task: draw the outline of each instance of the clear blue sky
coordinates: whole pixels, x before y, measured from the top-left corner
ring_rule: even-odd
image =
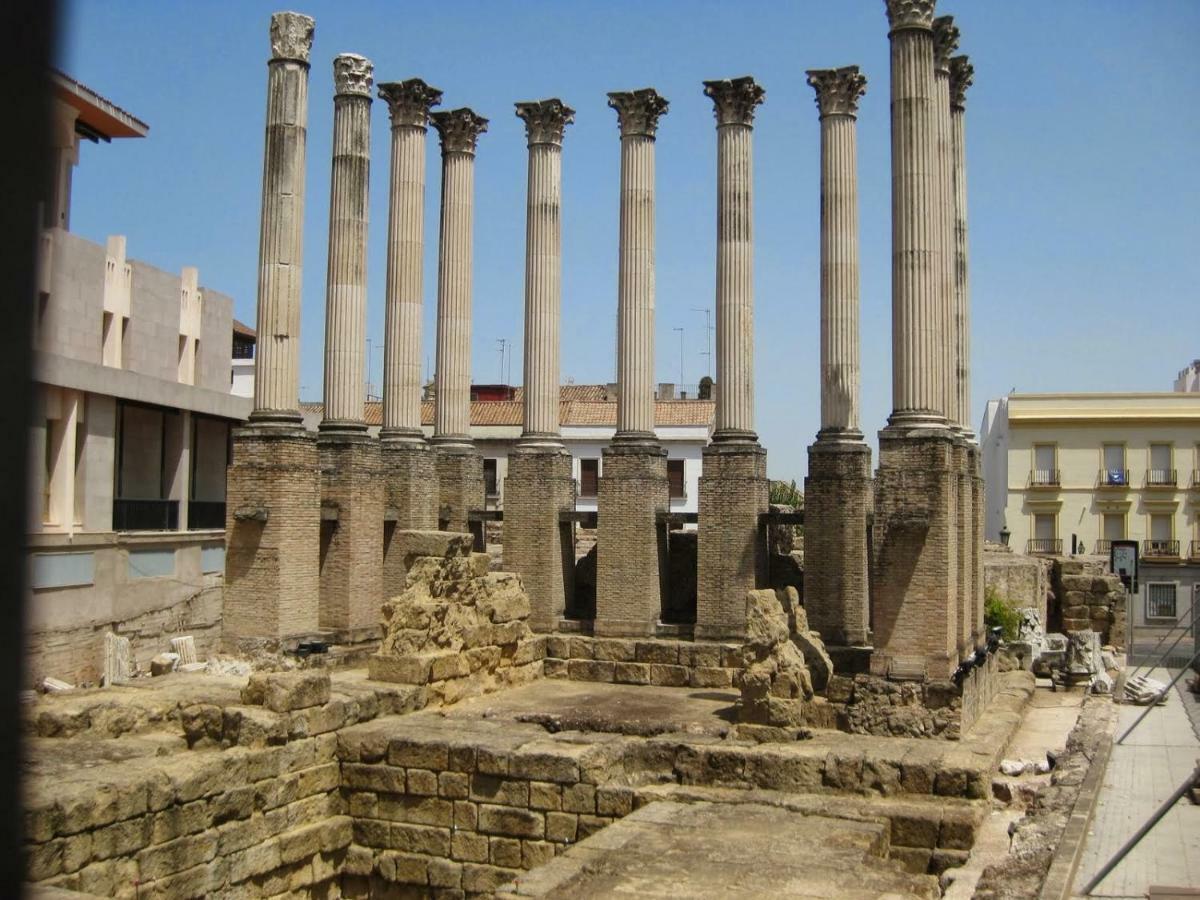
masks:
[[[671,102],[658,141],[657,380],[679,380],[679,326],[684,330],[684,380],[694,383],[706,371],[704,313],[714,299],[716,136],[701,80],[752,74],[768,91],[755,129],[757,425],[775,478],[802,477],[818,424],[819,123],[804,69],[859,64],[869,79],[859,118],[863,332],[863,428],[872,438],[890,411],[890,219],[887,27],[881,0],[833,2],[530,2],[357,3],[321,1],[295,6],[317,19],[310,90],[301,381],[304,399],[320,398],[332,107],[331,60],[338,52],[360,52],[375,61],[377,82],[420,77],[445,91],[443,108],[469,106],[492,120],[477,155],[473,375],[477,382],[499,379],[498,337],[514,342],[513,381],[520,381],[526,146],[512,102],[558,96],[578,111],[564,148],[564,379],[600,383],[614,378],[619,141],[605,92],[653,85]],[[1177,371],[1200,353],[1200,6],[1192,0],[1077,0],[939,3],[939,14],[955,14],[977,74],[966,104],[974,367],[972,417],[977,424],[987,399],[1012,390],[1169,390]],[[78,0],[66,3],[60,65],[70,74],[150,123],[148,139],[83,147],[75,181],[72,229],[94,240],[125,233],[130,255],[168,270],[196,264],[203,284],[235,297],[235,316],[254,323],[269,14],[280,5],[249,2],[182,3]],[[389,145],[386,106],[376,100],[373,121],[368,333],[375,342],[373,382],[380,384]],[[436,136],[430,131],[423,353],[432,360],[439,166]]]

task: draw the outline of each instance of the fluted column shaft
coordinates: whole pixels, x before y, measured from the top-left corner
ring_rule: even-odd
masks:
[[[523,375],[524,391],[524,425],[522,442],[560,446],[559,399],[561,295],[561,146],[565,126],[573,120],[573,111],[556,99],[517,105],[516,114],[525,121],[528,141],[528,166]]]
[[[618,316],[618,380],[617,437],[651,437],[654,429],[654,395],[653,372],[655,289],[655,137],[633,133],[621,138]]]
[[[252,420],[292,424],[300,422],[298,370],[305,180],[305,158],[309,59],[314,27],[312,18],[293,13],[275,13],[271,21],[272,57],[268,65],[267,103],[256,320],[258,339]]]
[[[970,352],[971,348],[968,249],[967,203],[965,148],[965,92],[971,81],[973,70],[967,57],[960,56],[950,59],[952,163],[954,194],[955,248],[954,284],[955,334],[957,350],[956,382],[957,404],[960,427],[968,434],[972,434]]]
[[[440,217],[435,397],[435,426],[433,440],[439,443],[469,444],[473,241],[473,197],[475,142],[478,134],[486,128],[486,122],[468,109],[433,114],[433,118],[442,140],[442,191]]]
[[[950,16],[942,16],[933,21],[934,61],[934,117],[936,173],[935,191],[938,214],[943,328],[939,347],[943,377],[944,411],[949,426],[959,431],[963,416],[958,407],[957,376],[957,349],[955,318],[955,263],[953,157],[950,105],[949,57],[959,41],[959,31]]]
[[[752,125],[755,107],[762,102],[765,92],[749,76],[731,80],[705,82],[705,93],[713,100],[718,132],[718,180],[716,295],[717,395],[713,441],[733,440],[754,441],[753,324],[753,210]]]
[[[892,256],[893,376],[893,413],[890,421],[897,426],[945,427],[944,278],[941,250],[942,217],[938,206],[933,67],[932,0],[926,0],[899,14],[890,31],[891,67]]]
[[[353,54],[342,54],[334,59],[335,98],[327,276],[324,373],[324,416],[321,429],[365,430],[364,407],[364,354],[366,323],[366,249],[369,195],[371,82],[373,68],[369,60]]]
[[[392,127],[385,328],[382,437],[393,440],[422,442],[420,411],[422,385],[420,350],[423,295],[424,208],[426,184],[426,138],[430,107],[440,102],[441,92],[416,78],[405,82],[380,84],[379,95],[388,103]]]

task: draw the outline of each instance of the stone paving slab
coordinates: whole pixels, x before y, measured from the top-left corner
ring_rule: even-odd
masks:
[[[1099,799],[1075,879],[1074,890],[1079,892],[1091,877],[1147,819],[1193,769],[1200,758],[1200,744],[1178,693],[1169,691],[1165,705],[1155,708],[1122,745],[1114,744],[1101,787]],[[1092,896],[1112,898],[1143,898],[1152,884],[1200,888],[1200,808],[1183,799],[1169,812],[1113,872],[1098,885]],[[1120,735],[1145,709],[1127,704],[1120,708],[1114,737]],[[1166,683],[1172,674],[1156,669],[1151,675]]]
[[[501,890],[497,897],[594,898],[624,895],[647,897],[749,897],[780,896],[842,900],[888,898],[933,898],[939,895],[936,877],[906,874],[897,863],[885,860],[888,842],[886,825],[851,821],[752,804],[676,803],[654,802],[638,810]]]

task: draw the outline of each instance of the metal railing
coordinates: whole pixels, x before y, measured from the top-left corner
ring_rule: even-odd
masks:
[[[1200,490],[1200,469],[1196,470],[1193,470],[1191,480],[1191,488],[1195,490]]]
[[[1146,473],[1146,487],[1175,487],[1177,484],[1177,471],[1173,469],[1148,469]]]
[[[1190,551],[1189,555],[1192,560],[1200,559],[1200,540],[1192,540],[1190,543]]]
[[[178,526],[178,500],[113,499],[113,531],[157,531],[176,530]]]
[[[206,501],[190,500],[188,505],[187,520],[187,530],[214,529],[224,529],[226,506],[223,501]]]
[[[1060,470],[1054,469],[1049,469],[1043,470],[1035,469],[1030,471],[1029,485],[1032,487],[1058,487],[1061,483]]]
[[[1039,554],[1060,555],[1062,552],[1062,539],[1031,538],[1027,540],[1026,552],[1029,554]]]
[[[1143,558],[1179,558],[1180,543],[1178,540],[1166,540],[1148,539],[1143,541],[1142,554]]]
[[[1098,478],[1098,484],[1102,487],[1121,487],[1126,488],[1130,486],[1129,470],[1125,469],[1101,469]]]
[[[1096,542],[1095,555],[1109,555],[1111,551],[1112,539],[1101,539]]]

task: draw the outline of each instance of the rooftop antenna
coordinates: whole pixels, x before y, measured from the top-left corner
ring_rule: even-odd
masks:
[[[372,399],[372,359],[373,343],[372,338],[368,336],[366,339],[367,349],[367,361],[366,374],[365,395],[368,402]]]
[[[498,345],[497,350],[500,356],[500,366],[498,380],[500,383],[504,383],[505,373],[505,353],[507,341],[505,338],[499,338],[494,342]]]
[[[712,375],[712,342],[713,328],[711,324],[711,308],[692,308],[692,311],[703,312],[705,315],[706,349],[701,351],[700,355],[707,357],[707,362],[705,374]]]

